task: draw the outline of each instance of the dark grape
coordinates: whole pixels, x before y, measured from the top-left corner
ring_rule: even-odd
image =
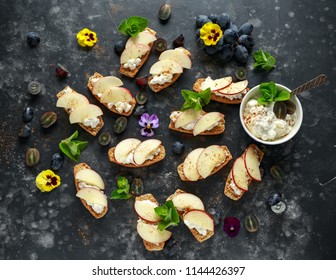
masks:
[[[276,118],[281,119],[285,119],[285,118],[287,114],[287,108],[286,104],[282,101],[276,101],[274,104],[273,111],[276,117]]]
[[[201,28],[205,23],[210,22],[212,21],[207,17],[209,16],[204,15],[200,15],[196,17],[196,23],[197,27]]]
[[[205,51],[208,55],[212,55],[214,54],[218,51],[216,47],[214,46],[207,46],[205,47]]]
[[[28,85],[28,92],[32,95],[36,95],[40,93],[42,89],[42,85],[39,82],[35,81],[31,81]]]
[[[182,154],[184,152],[185,148],[184,144],[183,143],[179,141],[175,141],[172,145],[172,152],[175,154]]]
[[[99,140],[98,138],[100,145],[105,146],[106,146],[110,143],[111,139],[111,134],[107,131],[104,132],[99,135]]]
[[[25,159],[26,165],[32,167],[30,166],[34,166],[39,163],[40,159],[40,153],[38,149],[34,148],[28,148],[26,152]]]
[[[162,4],[159,10],[158,15],[159,20],[163,22],[167,21],[170,17],[171,13],[171,6],[172,5],[164,3],[166,4]]]
[[[246,72],[245,68],[241,67],[238,67],[235,72],[235,75],[238,80],[245,80],[247,76],[247,70]]]
[[[174,39],[173,44],[175,48],[179,47],[183,47],[184,45],[185,38],[184,37],[181,33],[177,38]]]
[[[201,49],[205,49],[207,47],[204,43],[204,41],[200,38],[198,38],[197,41],[197,46]]]
[[[148,98],[148,95],[146,91],[141,91],[137,92],[137,93],[135,97],[138,104],[142,105],[146,103]]]
[[[142,76],[144,77],[139,77],[135,79],[137,85],[141,88],[145,87],[148,83],[148,77],[146,76]]]
[[[59,78],[64,78],[68,76],[69,72],[67,68],[63,65],[61,64],[57,64],[55,71],[56,72],[56,76],[61,77]]]
[[[225,44],[222,49],[218,53],[217,51],[216,56],[220,61],[224,62],[227,62],[232,58],[233,54],[233,49],[232,45],[228,44]]]
[[[231,20],[230,21],[230,16],[226,13],[222,13],[222,14],[218,16],[217,21],[217,23],[221,28],[223,30],[227,29],[230,24]]]
[[[39,121],[41,126],[44,128],[47,128],[51,126],[55,123],[56,123],[57,119],[57,115],[56,113],[52,111],[49,111],[42,114]]]
[[[241,35],[238,40],[238,43],[241,45],[243,45],[248,49],[254,48],[253,47],[255,43],[253,37],[248,35]]]
[[[155,40],[154,43],[154,48],[156,51],[160,53],[166,50],[167,48],[167,43],[165,39],[161,38],[157,38],[156,42]]]
[[[218,16],[216,14],[212,14],[208,17],[213,23],[217,23]]]
[[[196,38],[199,38],[200,36],[200,28],[197,29],[195,35],[196,33]]]
[[[114,132],[118,134],[122,133],[126,129],[128,121],[126,117],[122,116],[120,117],[118,117],[115,122],[114,127]]]
[[[290,115],[295,113],[296,109],[296,105],[291,101],[289,100],[284,101],[285,105],[286,103],[287,110],[287,114],[291,114]]]
[[[238,32],[239,32],[240,35],[246,34],[244,35],[250,35],[252,33],[253,29],[253,25],[251,23],[247,22],[245,23],[240,27]]]
[[[22,116],[23,122],[27,123],[31,121],[34,117],[34,109],[31,107],[27,107],[23,109]]]
[[[225,30],[223,35],[225,42],[230,43],[228,44],[233,44],[237,42],[238,38],[238,36],[237,32],[232,29],[229,29]]]
[[[222,50],[224,46],[224,38],[222,35],[221,38],[220,38],[215,46],[216,50]]]
[[[143,182],[141,178],[134,178],[134,179],[131,184],[131,188],[133,193],[136,195],[142,195],[144,192],[144,186]]]
[[[33,48],[37,47],[37,46],[40,42],[40,38],[38,34],[39,33],[33,32],[28,32],[27,35],[26,40],[27,38],[27,42],[29,46],[29,47]]]
[[[246,48],[244,47],[246,46],[239,45],[238,46],[234,48],[234,55],[237,61],[242,62],[240,63],[246,64],[248,60],[248,52]]]
[[[234,31],[238,34],[239,30],[236,24],[235,24],[231,22],[228,28],[233,30]]]
[[[56,171],[60,170],[64,162],[64,156],[60,153],[56,153],[52,155],[51,164],[51,169],[55,171]]]

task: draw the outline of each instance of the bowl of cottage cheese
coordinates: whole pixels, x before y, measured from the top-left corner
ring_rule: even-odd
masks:
[[[300,101],[296,96],[291,96],[290,101],[294,103],[296,108],[295,112],[290,114],[286,114],[284,118],[277,118],[273,109],[275,102],[270,102],[265,105],[258,104],[257,100],[260,95],[259,89],[259,85],[254,87],[246,94],[241,103],[240,108],[240,119],[244,129],[251,138],[260,143],[270,145],[275,145],[284,143],[291,139],[299,130],[301,126],[303,117],[302,107]],[[289,88],[279,84],[275,84],[277,89],[291,91]]]

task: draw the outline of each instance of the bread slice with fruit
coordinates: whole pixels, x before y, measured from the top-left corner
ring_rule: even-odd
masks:
[[[143,240],[143,244],[148,251],[159,251],[163,249],[167,240],[171,237],[172,233],[166,230],[160,231],[158,230],[157,223],[162,219],[155,213],[154,209],[160,205],[151,193],[135,197],[135,203],[134,208],[136,212],[139,217],[137,224],[137,231],[140,236]]]
[[[260,182],[262,178],[261,177],[260,164],[263,158],[264,154],[255,144],[250,144],[246,149],[242,155],[236,159],[230,172],[227,178],[224,189],[224,194],[228,197],[233,200],[239,200],[249,188],[249,185],[254,181]]]
[[[114,76],[104,76],[96,72],[90,77],[87,85],[91,92],[94,97],[109,110],[117,114],[127,116],[131,115],[136,105],[136,99],[133,97],[131,91],[123,87],[123,82],[118,78]]]
[[[114,147],[110,148],[108,152],[108,156],[110,161],[119,165],[127,167],[136,168],[145,167],[151,165],[160,161],[164,159],[166,154],[165,149],[160,140],[154,139],[149,139],[144,141],[134,138],[128,138],[120,142]]]
[[[232,82],[232,77],[228,76],[229,77],[224,77],[219,79],[213,80],[210,77],[206,78],[201,78],[197,79],[192,88],[197,92],[201,92],[207,88],[211,88],[211,100],[223,103],[230,104],[240,104],[242,100],[246,94],[249,90],[248,86],[248,81],[246,80],[240,81],[236,83]]]
[[[67,112],[69,116],[69,120],[71,124],[76,123],[85,130],[92,135],[96,136],[100,130],[104,125],[104,122],[102,117],[103,113],[101,109],[97,106],[89,103],[89,100],[83,95],[78,93],[70,87],[66,86],[63,90],[57,93],[57,101],[56,106],[63,108]]]
[[[183,163],[180,164],[177,169],[179,176],[182,181],[197,181],[208,177],[214,174],[224,167],[233,158],[227,146],[212,145],[205,148],[198,148],[193,150],[188,154]]]
[[[151,50],[153,46],[153,43],[156,39],[156,32],[148,27],[146,29],[138,34],[134,37],[130,37],[126,43],[125,48],[121,55],[120,60],[120,65],[119,72],[123,75],[134,78],[140,69],[146,62],[150,54]],[[134,69],[131,69],[134,67],[126,67],[129,61],[133,59],[133,60],[137,59],[138,57],[141,61],[136,65]]]
[[[193,109],[188,109],[184,111],[175,111],[171,113],[170,118],[169,129],[189,134],[193,134],[194,136],[201,135],[216,135],[224,133],[225,128],[225,124],[224,115],[218,112],[213,112],[207,113],[202,110],[197,111]]]
[[[190,69],[192,64],[190,59],[191,53],[186,49],[182,47],[173,49],[167,50],[161,53],[157,62],[153,64],[149,71],[151,76],[148,79],[148,86],[155,92],[159,92],[176,82],[183,72],[184,69]]]
[[[74,166],[74,177],[77,194],[76,195],[81,201],[84,206],[96,219],[100,219],[107,213],[108,209],[108,203],[106,195],[103,192],[105,188],[104,182],[98,173],[91,169],[89,165],[85,163],[81,163]]]

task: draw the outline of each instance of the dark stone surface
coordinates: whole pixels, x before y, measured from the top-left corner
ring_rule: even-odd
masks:
[[[132,1],[20,1],[1,1],[0,8],[1,44],[0,53],[1,129],[0,234],[0,259],[336,259],[336,245],[335,241],[336,155],[335,40],[336,23],[335,16],[336,2],[331,0],[319,1],[224,1],[176,1],[172,1],[172,15],[167,24],[161,24],[157,17],[160,2],[151,0],[138,2]],[[125,18],[132,15],[145,16],[149,21],[149,26],[157,31],[157,35],[166,39],[171,48],[174,39],[181,33],[185,36],[185,45],[192,53],[193,68],[184,73],[178,81],[166,91],[156,94],[149,92],[148,110],[160,117],[160,126],[156,131],[156,137],[162,140],[168,152],[164,161],[153,166],[129,171],[143,178],[146,192],[151,193],[162,203],[177,187],[198,195],[207,207],[214,207],[221,213],[222,219],[212,238],[199,245],[183,224],[173,229],[173,237],[162,252],[146,252],[136,229],[137,216],[133,210],[133,201],[109,201],[109,211],[103,219],[95,220],[76,197],[73,176],[74,163],[67,158],[59,173],[63,184],[50,193],[41,193],[35,186],[35,177],[40,171],[50,168],[51,155],[59,151],[58,142],[79,129],[79,139],[89,141],[89,145],[80,158],[100,173],[105,181],[107,196],[116,186],[116,174],[127,169],[108,162],[107,149],[127,137],[141,137],[137,120],[131,116],[127,130],[121,135],[114,135],[109,147],[99,146],[98,137],[93,137],[75,125],[70,125],[66,113],[55,106],[57,93],[67,85],[87,96],[92,103],[98,104],[86,88],[87,78],[96,71],[106,75],[118,75],[119,58],[113,51],[114,43],[125,37],[117,32],[117,25]],[[192,183],[181,182],[175,168],[193,148],[217,143],[227,145],[235,158],[240,155],[251,141],[240,125],[238,114],[239,107],[212,102],[205,110],[223,112],[227,121],[224,135],[212,137],[192,137],[167,130],[169,113],[183,105],[180,89],[190,89],[197,78],[209,75],[214,78],[234,73],[237,66],[235,60],[222,65],[197,48],[195,38],[195,17],[200,14],[227,12],[238,26],[249,20],[254,26],[255,50],[262,48],[277,57],[277,68],[269,73],[252,71],[252,56],[247,63],[249,85],[253,86],[265,81],[273,80],[293,88],[321,73],[327,74],[330,82],[325,86],[301,94],[300,98],[304,111],[303,125],[298,134],[286,144],[267,147],[267,155],[262,163],[266,175],[261,183],[252,183],[250,192],[236,203],[223,195],[223,185],[233,162],[208,179]],[[242,221],[250,210],[258,217],[260,228],[257,233],[249,233],[242,227],[238,236],[231,239],[222,232],[224,216],[236,216]],[[35,117],[31,123],[32,133],[28,140],[18,139],[18,133],[22,124],[21,113],[26,105],[35,108]],[[87,50],[77,45],[76,34],[85,26],[97,32],[99,42],[93,49]],[[281,192],[287,205],[286,211],[278,215],[272,212],[267,204],[267,199],[273,191]],[[35,167],[30,168],[24,165],[25,150],[30,147],[37,147],[41,153],[41,162]],[[48,129],[42,129],[38,121],[41,114],[50,110],[58,113],[58,122]],[[45,91],[38,96],[32,97],[26,88],[32,79],[44,83]],[[25,35],[30,31],[38,32],[42,40],[36,48],[28,48]],[[101,131],[112,131],[116,116],[103,107],[105,126]],[[269,175],[269,167],[278,164],[286,174],[281,182],[277,182]],[[62,80],[55,76],[55,68],[58,62],[69,68],[71,76]],[[184,142],[186,148],[184,155],[174,155],[170,145],[177,140]],[[159,56],[153,51],[148,61],[137,76],[145,75]],[[134,80],[122,77],[126,87],[136,94],[137,88]]]

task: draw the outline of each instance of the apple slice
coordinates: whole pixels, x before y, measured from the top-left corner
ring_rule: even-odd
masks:
[[[184,50],[180,48],[178,48],[171,50],[167,50],[161,53],[160,57],[159,55],[159,60],[171,59],[175,60],[181,64],[183,68],[190,69],[192,64],[191,60],[188,55],[184,52]]]
[[[251,181],[251,177],[249,175],[245,166],[243,157],[241,156],[236,159],[233,165],[232,172],[232,177],[235,184],[238,188],[243,190],[244,191],[248,191],[248,187]]]
[[[132,43],[135,44],[140,44],[147,45],[155,41],[156,39],[155,35],[146,30],[145,30],[141,32],[136,36],[134,37],[130,37],[126,43],[125,48],[129,47]]]
[[[155,223],[160,221],[162,219],[155,213],[154,209],[159,206],[155,203],[149,200],[136,200],[134,206],[135,211],[140,218],[150,223]]]
[[[256,181],[261,181],[261,175],[259,165],[260,167],[260,162],[258,158],[256,150],[251,146],[245,150],[245,151],[243,155],[244,162],[247,172],[252,179]]]
[[[80,123],[84,121],[86,119],[95,118],[99,116],[103,115],[101,108],[93,104],[88,104],[78,107],[77,107],[70,113],[69,120],[71,124],[76,123]]]
[[[190,181],[196,181],[199,179],[200,175],[198,172],[197,167],[197,162],[200,155],[205,149],[203,148],[198,148],[193,150],[188,154],[183,163],[183,172],[186,178]]]
[[[126,63],[131,59],[141,58],[141,57],[149,51],[150,51],[150,47],[148,45],[142,44],[138,44],[130,43],[125,49],[122,53],[120,57],[120,63],[122,64]]]
[[[67,93],[58,98],[56,105],[56,107],[59,107],[67,109],[72,109],[85,105],[89,104],[89,101],[84,95],[75,93]]]
[[[91,169],[82,169],[76,173],[75,178],[80,181],[84,182],[87,184],[98,187],[99,189],[103,190],[105,189],[105,185],[104,182],[99,174],[95,171]]]
[[[76,196],[86,201],[91,204],[96,204],[100,205],[104,207],[107,207],[107,197],[100,191],[94,188],[87,187],[82,189],[77,192]]]
[[[181,193],[177,195],[172,199],[172,200],[176,209],[180,211],[188,211],[193,209],[204,210],[204,205],[201,199],[195,195],[194,195],[190,193]]]
[[[202,110],[197,110],[197,111],[193,109],[188,109],[184,111],[177,117],[175,124],[174,124],[176,129],[177,128],[183,127],[197,120],[202,114]]]
[[[213,92],[218,90],[223,89],[231,85],[232,81],[232,77],[230,76],[226,77],[214,80],[208,79],[210,80],[206,79],[201,85],[201,90],[204,90],[208,88]]]
[[[155,75],[159,75],[163,73],[175,74],[184,72],[183,71],[183,68],[181,64],[175,60],[171,59],[163,59],[165,60],[160,60],[153,64],[151,68],[150,69],[150,74]]]
[[[114,104],[118,102],[125,102],[129,103],[133,101],[133,97],[131,93],[128,89],[121,87],[111,87],[106,91],[104,92],[100,98],[100,102],[105,103],[112,103]]]
[[[150,139],[142,142],[138,145],[134,151],[133,159],[135,163],[135,164],[140,165],[142,164],[155,153],[161,144],[161,141],[156,139]]]
[[[114,152],[114,156],[117,162],[120,163],[124,163],[129,154],[134,151],[137,146],[141,143],[141,141],[135,138],[127,138],[129,139],[122,140],[115,148]]]
[[[248,81],[246,80],[244,80],[239,82],[233,83],[231,83],[228,87],[218,90],[217,90],[220,94],[233,95],[238,94],[245,90],[248,84]]]
[[[224,150],[221,146],[217,145],[212,145],[206,148],[205,148],[203,152],[199,155],[199,157],[197,161],[197,170],[201,177],[204,178],[208,177],[216,166],[220,165],[221,163],[225,161],[226,157],[226,154]]]
[[[196,136],[205,131],[210,130],[216,126],[220,121],[224,119],[224,115],[218,112],[210,112],[212,113],[207,113],[197,120],[193,129],[193,135]]]
[[[156,225],[150,224],[144,223],[146,222],[139,221],[137,224],[137,231],[141,238],[146,241],[152,243],[161,243],[166,241],[171,237],[172,233],[172,232],[166,230],[160,231],[158,229]]]
[[[100,78],[94,85],[93,88],[93,94],[97,95],[99,93],[103,93],[110,89],[112,87],[118,87],[123,85],[123,82],[118,78],[114,76],[108,76]]]
[[[183,216],[183,220],[187,227],[191,229],[196,227],[200,229],[212,231],[213,233],[214,229],[214,222],[212,218],[209,214],[202,210],[190,210]]]

